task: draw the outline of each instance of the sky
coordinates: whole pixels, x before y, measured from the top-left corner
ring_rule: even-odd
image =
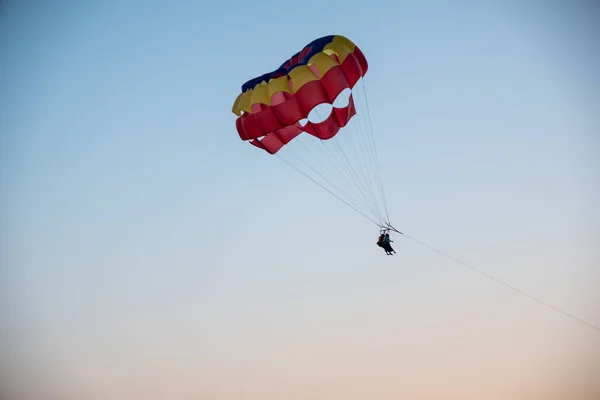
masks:
[[[6,398],[114,400],[126,399],[313,400],[395,399],[590,400],[600,394],[600,333],[402,236],[392,235],[397,254],[389,258],[374,244],[378,228],[277,159],[240,140],[231,107],[244,81],[273,69],[315,37],[338,33],[355,41],[370,62],[365,81],[391,220],[400,231],[596,326],[600,326],[600,220],[599,115],[600,98],[598,9],[582,2],[404,2],[312,1],[275,3],[260,0],[245,2],[11,2],[0,13],[0,254],[0,390]]]

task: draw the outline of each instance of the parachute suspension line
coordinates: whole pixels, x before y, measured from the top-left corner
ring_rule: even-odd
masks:
[[[367,140],[363,124],[362,112],[358,112],[350,122],[346,128],[346,132],[343,138],[338,143],[335,138],[331,140],[336,144],[347,141],[351,151],[353,152],[354,158],[358,164],[365,190],[368,192],[370,201],[373,203],[377,211],[378,218],[383,226],[386,220],[383,209],[380,205],[380,200],[378,200],[376,190],[377,184],[374,189],[372,182],[377,183],[377,171],[375,167],[375,158]],[[338,146],[339,151],[345,156],[343,150]],[[368,122],[363,123],[368,126],[366,130],[369,134]],[[357,93],[352,92],[352,95],[354,99]],[[355,124],[357,129],[352,129]],[[355,173],[356,179],[359,179],[356,173]],[[360,152],[356,149],[360,149]],[[368,168],[370,165],[371,169]]]
[[[406,234],[400,232],[393,228],[391,229],[399,233],[408,239],[452,261],[478,273],[491,280],[507,288],[541,304],[563,315],[579,322],[595,330],[600,331],[600,327],[592,324],[543,300],[530,294],[491,275],[471,265],[433,247]]]
[[[376,192],[372,184],[375,177],[372,176],[373,168],[369,169],[369,164],[372,168],[374,164],[368,157],[369,150],[368,146],[365,146],[365,136],[362,125],[362,119],[358,117],[356,123],[358,130],[352,130],[349,134],[349,142],[357,154],[358,152],[356,149],[357,146],[361,151],[362,157],[357,155],[358,160],[362,161],[361,165],[364,167],[361,170],[373,202],[375,203],[382,223],[385,222],[383,211],[379,206],[380,202],[378,201]],[[359,137],[354,141],[354,136]]]
[[[311,147],[315,147],[322,155],[325,151],[326,148],[329,152],[332,157],[323,157],[323,159],[319,159],[317,160],[325,170],[330,172],[337,177],[345,190],[347,195],[353,199],[351,201],[362,202],[364,206],[368,206],[353,192],[352,183],[344,174],[344,171],[340,170],[340,167],[335,165],[329,166],[327,164],[324,160],[337,160],[333,155],[329,147],[317,145],[315,140],[310,140],[309,143],[313,143]],[[302,138],[297,138],[297,143],[306,150],[307,154],[310,154],[310,151]],[[291,148],[289,152],[293,152]]]
[[[359,95],[359,101],[361,101],[361,106],[364,105],[368,118],[365,122],[367,134],[363,136],[367,142],[365,147],[369,149],[371,153],[372,161],[374,166],[375,172],[375,176],[377,183],[379,187],[380,193],[384,207],[386,211],[387,221],[385,221],[389,223],[389,215],[387,211],[387,203],[385,197],[385,193],[383,187],[376,148],[372,125],[366,92],[365,83],[363,78],[360,83],[363,89],[364,99]]]
[[[370,206],[364,203],[361,198],[350,190],[350,194],[342,190],[334,184],[320,172],[315,169],[311,163],[306,161],[303,157],[296,153],[295,148],[297,143],[300,144],[300,136],[295,140],[294,147],[287,145],[284,151],[292,156],[320,178],[324,182],[322,183],[314,176],[306,171],[295,165],[289,160],[285,158],[281,154],[276,154],[277,156],[298,171],[322,188],[329,192],[357,211],[364,216],[368,214],[376,215]],[[313,146],[316,146],[315,140],[309,140],[309,142],[313,142]],[[369,211],[366,211],[359,205],[360,203]],[[305,139],[314,139],[311,137],[305,137]],[[326,160],[330,160],[330,158],[326,158]],[[372,218],[368,218],[373,222]],[[308,154],[311,155],[310,151]]]
[[[355,168],[352,165],[350,161],[344,151],[342,147],[336,138],[330,139],[334,149],[338,152],[343,163],[347,166],[349,172],[350,178],[354,180],[352,181],[363,198],[363,202],[370,202],[370,208],[372,213],[376,215],[378,214],[376,210],[376,204],[365,194],[365,188],[359,178]],[[328,148],[327,143],[324,141],[320,140],[323,145]],[[349,135],[350,131],[345,133]],[[366,192],[368,192],[367,188]]]
[[[356,182],[352,180],[353,175],[356,176],[346,157],[345,160],[342,160],[342,166],[345,167],[346,173],[348,174],[346,178],[348,181],[350,187],[356,186],[359,193],[364,197],[366,197],[363,192],[361,187]],[[333,160],[338,160],[338,159],[330,147],[325,141],[319,139],[317,147],[323,151],[327,151]],[[334,147],[338,152],[344,154],[339,145]],[[365,204],[364,198],[359,200],[364,204]],[[376,214],[372,209],[371,210],[372,214]],[[313,141],[313,143],[317,143],[317,141]]]
[[[371,218],[361,211],[356,208],[339,196],[314,179],[314,178],[307,174],[285,159],[279,155],[275,154],[278,158],[312,181],[326,191],[344,203],[358,213],[379,227],[379,224]]]
[[[353,90],[348,90],[329,105],[316,106],[303,121],[315,123],[326,120],[320,111],[327,108],[333,112],[330,107],[343,107],[354,98],[354,106],[357,111],[340,132],[330,139],[324,140],[303,132],[279,151],[276,155],[293,168],[382,229],[391,227],[381,172],[379,165],[364,82],[357,82],[363,86],[362,90],[355,85]],[[303,127],[304,122],[300,121]]]
[[[320,177],[328,184],[335,189],[341,192],[348,197],[352,197],[352,192],[350,196],[342,190],[323,175],[307,162],[303,158],[297,154],[291,149],[288,151],[301,162],[305,165],[316,174]],[[363,204],[372,214],[376,214],[368,205],[363,202]],[[348,202],[350,201],[348,198],[344,199]],[[360,203],[362,199],[359,199]]]
[[[297,161],[303,164],[302,168],[298,166],[294,169],[303,169],[306,175],[313,175],[311,180],[322,180],[322,186],[328,186],[329,190],[335,193],[364,214],[370,214],[378,226],[385,226],[385,219],[382,207],[375,194],[377,185],[373,186],[374,180],[365,165],[373,165],[365,156],[361,157],[359,149],[365,154],[364,146],[357,145],[354,136],[364,137],[364,134],[357,135],[352,126],[347,126],[340,134],[329,140],[322,140],[305,133],[295,138],[293,142],[283,148],[279,155],[286,158],[287,162]],[[320,120],[324,120],[316,107],[314,112]],[[357,118],[353,118],[352,125],[361,121]],[[316,165],[321,167],[315,169]],[[307,167],[310,171],[305,170]]]
[[[370,110],[368,102],[368,99],[364,77],[360,79],[363,91],[367,114],[371,133],[370,138],[372,142],[372,147],[374,154],[374,160],[377,173],[376,173],[381,192],[386,215],[387,219],[386,223],[390,224],[390,221],[385,192],[379,161],[376,143],[372,123]]]
[[[345,132],[342,136],[338,135],[329,141],[320,141],[324,144],[332,142],[335,149],[342,157],[343,161],[348,167],[351,177],[362,195],[371,203],[376,211],[375,215],[380,221],[380,225],[389,224],[389,215],[381,182],[381,175],[378,166],[377,157],[372,145],[374,142],[372,131],[372,126],[369,130],[369,123],[361,117],[364,112],[358,112],[350,122],[348,126],[344,128]],[[356,160],[356,169],[352,166],[343,148],[344,142],[347,142],[348,150],[353,156],[349,159]],[[356,93],[351,91],[353,98],[357,98],[358,90]],[[380,200],[377,199],[377,188],[379,191]],[[358,101],[363,100],[359,94]],[[314,109],[316,113],[319,114],[318,109]],[[370,141],[366,136],[371,136]],[[325,119],[320,116],[321,121]],[[362,127],[366,124],[366,129]],[[383,207],[379,206],[383,202]],[[325,146],[329,150],[329,146]]]
[[[349,168],[357,186],[361,194],[372,206],[374,216],[382,222],[384,219],[371,185],[370,184],[370,179],[366,176],[365,171],[364,163],[358,153],[353,139],[355,133],[353,129],[347,129],[344,136],[338,138],[337,135],[329,141],[333,146],[341,155],[346,164]],[[347,141],[348,143],[349,150],[353,155],[349,158],[344,150],[342,144]],[[356,169],[349,160],[356,160]],[[325,141],[320,141],[327,146]]]
[[[323,145],[324,142],[307,134],[299,136],[295,139],[293,144],[288,144],[283,150],[281,154],[289,153],[323,179],[331,186],[330,190],[336,189],[343,192],[340,188],[333,185],[329,179],[319,172],[308,162],[295,151],[300,147],[306,151],[307,155],[317,159],[316,161],[324,167],[323,173],[334,171],[338,174],[330,174],[341,176],[340,185],[345,187],[346,202],[354,202],[355,209],[360,207],[355,203],[361,203],[375,218],[382,219],[377,217],[379,213],[373,208],[376,208],[376,204],[369,205],[368,197],[366,197],[363,190],[352,177],[356,176],[352,169],[352,165],[348,160],[341,157],[336,157],[333,152],[331,146]],[[315,152],[322,154],[327,152],[329,155],[321,159],[308,149],[308,147],[315,147],[319,150]],[[342,170],[332,162],[335,161],[342,164]],[[352,190],[353,183],[357,187],[359,194]],[[338,145],[333,148],[343,152]],[[327,166],[327,162],[331,164],[331,168]],[[330,141],[336,141],[336,137]],[[344,177],[344,168],[346,172]],[[346,136],[349,133],[345,132]],[[364,213],[366,211],[360,210]]]
[[[340,188],[334,184],[326,177],[318,171],[311,165],[301,156],[299,155],[290,148],[289,151],[294,157],[317,175],[322,178],[325,182],[326,183],[333,187],[333,189],[339,190],[341,192],[345,192],[342,190],[340,190]],[[348,196],[347,192],[342,194],[344,194]]]

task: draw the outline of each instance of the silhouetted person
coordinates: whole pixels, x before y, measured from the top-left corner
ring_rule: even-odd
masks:
[[[382,246],[386,252],[387,255],[390,255],[397,252],[392,248],[390,243],[394,241],[392,241],[390,240],[389,233],[386,232],[383,238],[382,245]]]
[[[390,255],[396,252],[395,251],[391,246],[390,243],[392,242],[389,237],[389,233],[384,233],[386,234],[381,234],[378,238],[377,245],[385,250],[386,254]]]

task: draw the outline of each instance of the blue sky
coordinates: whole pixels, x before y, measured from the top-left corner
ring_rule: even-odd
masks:
[[[418,394],[435,398],[435,389],[419,382],[437,378],[441,388],[468,397],[473,389],[463,377],[504,375],[505,387],[483,384],[478,389],[486,399],[526,396],[514,381],[525,375],[534,390],[545,390],[553,381],[532,376],[542,365],[558,377],[565,358],[585,363],[583,355],[599,338],[591,331],[407,240],[395,236],[396,257],[386,257],[374,244],[377,228],[277,160],[238,139],[231,107],[242,82],[273,68],[314,38],[328,34],[345,34],[361,48],[371,64],[365,80],[392,221],[401,230],[598,325],[598,251],[598,173],[600,82],[597,73],[600,55],[592,40],[598,33],[591,10],[526,3],[497,6],[469,2],[459,6],[429,1],[411,5],[345,1],[279,4],[257,1],[249,3],[145,2],[9,5],[0,16],[0,99],[3,284],[5,333],[1,350],[11,362],[10,379],[2,384],[16,391],[33,378],[41,390],[85,394],[86,398],[160,398],[175,393],[181,398],[297,398],[312,392],[312,398],[367,398],[380,389],[379,399]],[[490,363],[473,361],[487,351],[507,348]],[[587,385],[583,375],[562,383],[568,388]]]

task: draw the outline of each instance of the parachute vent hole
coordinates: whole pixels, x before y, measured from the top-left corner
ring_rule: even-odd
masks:
[[[353,91],[349,88],[345,88],[347,89],[342,90],[338,96],[336,98],[333,103],[333,107],[338,108],[342,108],[348,106],[350,97]]]
[[[327,103],[323,103],[316,106],[312,109],[308,115],[308,120],[313,123],[319,123],[325,121],[330,115],[332,111],[333,106]]]

